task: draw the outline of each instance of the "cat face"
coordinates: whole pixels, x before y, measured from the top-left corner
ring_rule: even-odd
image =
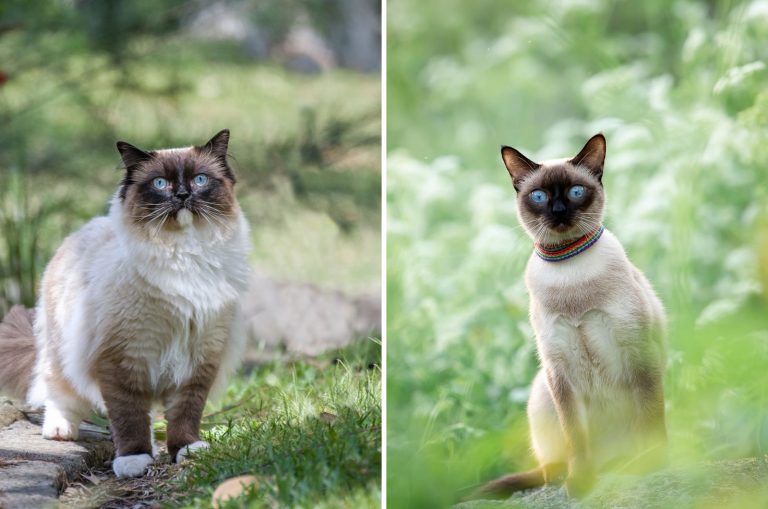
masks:
[[[606,148],[605,139],[602,134],[597,134],[590,139],[578,155],[570,159],[551,160],[540,163],[533,162],[517,150],[507,146],[502,147],[502,158],[513,181],[517,194],[517,205],[520,221],[534,241],[544,244],[552,244],[579,237],[599,227],[603,220],[604,192],[601,181]]]
[[[182,230],[189,227],[221,229],[231,226],[236,217],[236,202],[233,188],[235,177],[226,160],[229,131],[224,129],[204,145],[178,149],[170,149],[146,152],[125,142],[116,143],[127,171],[117,193],[121,200],[126,221],[136,230],[150,236]]]

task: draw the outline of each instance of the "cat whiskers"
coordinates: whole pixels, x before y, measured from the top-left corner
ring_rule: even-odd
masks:
[[[533,233],[534,241],[538,243],[542,243],[545,239],[545,233],[549,226],[545,220],[537,219],[537,224]]]
[[[218,223],[214,222],[217,221],[212,217],[210,213],[206,211],[202,208],[198,208],[196,211],[200,217],[204,219],[208,224],[211,229],[215,230]]]
[[[224,230],[228,230],[230,226],[222,217],[222,211],[214,203],[202,200],[195,200],[194,205],[196,210],[208,223],[212,228],[216,228]]]
[[[577,227],[582,235],[586,235],[592,232],[600,226],[600,221],[596,222],[589,219],[601,219],[601,214],[595,213],[584,213],[580,215],[577,223]],[[590,216],[586,218],[582,216]]]
[[[149,228],[150,232],[150,237],[155,238],[157,237],[168,216],[166,215],[161,215],[153,219],[147,223],[147,227]],[[157,222],[157,224],[153,225],[154,222]]]
[[[165,203],[149,203],[147,204],[143,204],[142,207],[143,210],[149,210],[151,214],[154,210],[152,209],[157,209],[163,207],[167,206],[166,205]]]
[[[145,220],[149,223],[150,222],[167,212],[168,208],[167,204],[162,203],[158,204],[149,204],[143,208],[151,210],[147,213],[139,216],[134,215],[133,219],[138,222]]]
[[[166,203],[160,203],[158,204],[148,204],[145,208],[153,209],[149,213],[139,217],[138,220],[142,220],[147,219],[146,226],[151,237],[157,237],[160,231],[165,224],[171,211],[172,207]]]

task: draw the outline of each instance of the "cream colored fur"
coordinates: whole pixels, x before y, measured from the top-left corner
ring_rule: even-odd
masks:
[[[598,439],[590,442],[592,460],[598,469],[618,456],[631,456],[642,447],[643,406],[636,400],[633,379],[638,361],[638,349],[649,350],[652,363],[663,372],[664,350],[662,339],[665,318],[662,306],[645,277],[628,260],[619,242],[609,231],[605,231],[596,244],[582,253],[564,262],[546,262],[534,254],[530,257],[525,276],[531,299],[530,318],[536,337],[542,371],[535,379],[528,408],[534,453],[540,464],[567,463],[569,459],[565,441],[545,375],[547,370],[560,372],[570,385],[577,399],[577,407],[583,427]],[[559,308],[558,303],[569,300],[570,312]],[[595,300],[594,295],[599,291],[601,296]],[[580,301],[584,303],[580,306],[572,306]]]
[[[540,466],[535,477],[524,473],[508,475],[486,485],[488,491],[502,493],[530,487],[532,481],[549,482],[560,472],[567,472],[566,484],[569,494],[579,496],[591,489],[596,473],[606,469],[641,471],[656,468],[663,462],[666,439],[663,392],[665,315],[663,307],[645,276],[630,262],[617,238],[607,229],[597,241],[581,253],[557,262],[547,261],[532,253],[524,274],[530,297],[530,320],[535,333],[541,368],[533,383],[528,408],[532,447]],[[596,134],[574,158],[534,162],[512,147],[502,146],[501,155],[517,193],[518,219],[536,244],[550,245],[573,241],[602,225],[605,199],[602,181],[606,144],[603,134]],[[545,196],[543,200],[533,200],[534,193]],[[581,194],[570,195],[578,185]]]
[[[79,422],[94,408],[102,412],[106,410],[99,386],[92,374],[97,353],[108,347],[118,330],[131,339],[123,362],[146,366],[151,391],[158,395],[181,385],[191,377],[195,367],[210,355],[220,356],[221,361],[214,389],[219,391],[242,357],[245,339],[238,312],[232,321],[231,314],[248,282],[248,226],[240,210],[231,228],[213,228],[209,225],[194,226],[191,221],[184,221],[182,231],[162,233],[150,239],[135,234],[124,217],[121,199],[114,197],[108,217],[95,218],[66,239],[45,271],[36,314],[35,327],[38,355],[33,384],[28,395],[29,403],[45,406],[43,435],[48,438],[76,439]]]

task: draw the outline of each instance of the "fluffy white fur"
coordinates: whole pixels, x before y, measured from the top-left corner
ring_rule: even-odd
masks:
[[[147,454],[138,454],[136,455],[129,455],[117,457],[113,461],[113,470],[118,478],[138,477],[144,474],[153,461],[153,457]]]
[[[179,450],[176,456],[176,462],[179,463],[188,457],[189,454],[201,449],[206,449],[210,446],[207,442],[203,441],[197,441],[188,445]]]
[[[79,436],[79,425],[82,419],[81,415],[70,413],[66,413],[54,402],[50,402],[46,407],[45,418],[42,431],[42,436],[47,439],[64,440],[77,440]]]
[[[33,383],[27,398],[31,404],[45,406],[44,436],[51,438],[76,439],[79,421],[93,409],[106,412],[99,385],[89,374],[97,352],[104,341],[103,327],[106,319],[140,324],[127,351],[133,359],[140,359],[148,363],[151,385],[156,391],[179,386],[189,379],[197,365],[203,361],[202,354],[209,339],[206,332],[218,320],[223,309],[237,303],[248,282],[249,228],[241,213],[228,229],[205,224],[194,226],[191,218],[178,220],[185,227],[179,232],[164,232],[150,239],[139,237],[124,221],[121,199],[114,197],[108,217],[95,218],[65,240],[46,271],[43,291],[37,306],[35,326],[38,356]],[[245,335],[238,315],[230,328],[230,338],[225,343],[220,366],[212,394],[224,387],[226,379],[237,366],[245,345]],[[146,468],[146,454],[130,459],[116,458],[115,472],[120,476]],[[67,384],[49,383],[52,363],[57,361]],[[53,307],[48,306],[49,291],[45,291],[46,285],[56,294]],[[163,309],[155,309],[155,302],[163,302]]]

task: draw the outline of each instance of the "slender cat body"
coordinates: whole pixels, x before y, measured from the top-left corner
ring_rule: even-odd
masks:
[[[607,469],[640,470],[658,465],[666,438],[662,379],[665,361],[663,341],[665,318],[663,307],[644,275],[630,262],[617,238],[602,226],[604,195],[601,183],[606,141],[601,134],[594,136],[575,158],[535,163],[511,147],[502,148],[502,156],[518,194],[518,211],[521,222],[536,244],[524,274],[530,297],[530,320],[535,333],[541,368],[533,382],[528,407],[532,446],[539,468],[497,479],[482,489],[485,494],[504,494],[558,480],[564,476],[569,494],[579,496],[591,488],[596,473]]]
[[[168,426],[168,450],[177,462],[190,451],[208,445],[198,439],[203,407],[212,387],[221,386],[241,357],[245,335],[240,332],[238,301],[248,278],[248,226],[233,195],[234,176],[225,162],[229,133],[224,130],[204,146],[146,152],[123,142],[117,143],[126,167],[125,177],[113,199],[108,216],[94,219],[66,239],[45,270],[34,320],[36,355],[34,373],[10,372],[8,366],[0,366],[0,382],[32,376],[27,401],[45,407],[43,437],[65,441],[77,439],[79,422],[95,408],[109,415],[116,452],[113,468],[118,477],[141,476],[154,458],[149,412],[154,405],[164,405]],[[16,344],[25,341],[17,335]]]

